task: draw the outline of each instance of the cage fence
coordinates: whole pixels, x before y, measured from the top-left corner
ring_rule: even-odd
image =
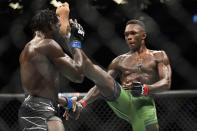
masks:
[[[153,96],[155,99],[157,111],[158,121],[159,121],[160,131],[197,131],[197,90],[183,90],[181,91],[168,91],[157,93]],[[132,127],[124,120],[121,119],[116,116],[104,100],[98,99],[93,103],[87,106],[81,113],[79,120],[68,120],[62,119],[66,129],[70,131],[132,131]],[[18,131],[18,110],[24,98],[24,94],[0,94],[0,131]],[[81,97],[85,95],[85,92],[80,94]],[[72,93],[67,93],[70,95]]]

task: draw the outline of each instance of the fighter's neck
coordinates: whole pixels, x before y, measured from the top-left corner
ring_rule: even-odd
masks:
[[[133,54],[142,54],[148,51],[148,50],[145,45],[144,42],[140,47],[139,49],[135,50],[130,50],[130,53]]]
[[[36,37],[39,37],[44,39],[45,38],[51,38],[51,35],[49,34],[44,33],[40,31],[36,31],[35,34]]]
[[[35,36],[38,37],[45,38],[46,37],[44,33],[40,31],[35,31]]]

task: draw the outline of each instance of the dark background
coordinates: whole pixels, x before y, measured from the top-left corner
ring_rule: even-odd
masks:
[[[69,0],[71,13],[70,14],[70,18],[77,18],[79,23],[81,23],[86,32],[86,38],[82,48],[94,63],[100,65],[104,70],[115,57],[128,51],[128,47],[125,43],[123,34],[126,22],[130,19],[134,18],[143,20],[147,28],[148,37],[146,41],[146,44],[149,49],[158,50],[164,50],[167,54],[170,60],[173,75],[172,76],[172,83],[171,90],[196,89],[197,85],[197,66],[196,61],[197,33],[197,23],[193,22],[193,15],[197,14],[197,0],[129,0],[127,4],[120,5],[110,0]],[[21,93],[23,92],[20,81],[19,60],[19,55],[26,43],[32,39],[32,33],[29,27],[29,23],[32,17],[37,10],[48,8],[51,9],[55,9],[54,5],[51,5],[49,0],[0,0],[0,81],[0,93]],[[61,91],[76,92],[86,92],[94,85],[91,81],[87,79],[81,84],[77,84],[70,82],[61,76]],[[15,9],[15,10],[8,6],[10,2],[18,2],[24,7],[21,9]]]

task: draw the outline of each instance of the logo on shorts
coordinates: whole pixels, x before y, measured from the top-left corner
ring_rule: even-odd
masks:
[[[159,124],[157,124],[155,125],[157,129],[159,128]]]

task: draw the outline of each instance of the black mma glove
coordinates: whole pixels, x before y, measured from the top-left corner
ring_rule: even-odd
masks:
[[[147,96],[149,92],[149,89],[147,85],[143,84],[142,84],[139,82],[133,82],[132,85],[131,93],[134,97]]]
[[[85,33],[82,26],[81,25],[76,22],[78,21],[74,21],[70,20],[71,34],[71,38],[70,36],[71,41],[70,44],[71,48],[83,48],[81,46],[81,42],[83,42],[85,34]]]

